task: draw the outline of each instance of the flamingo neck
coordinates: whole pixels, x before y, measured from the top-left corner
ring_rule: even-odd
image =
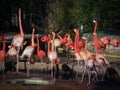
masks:
[[[95,21],[94,24],[95,24],[94,29],[94,33],[96,33],[97,27],[97,21]]]
[[[20,33],[23,37],[24,35],[24,34],[22,26],[21,15],[21,7],[19,10],[19,23]]]
[[[49,39],[48,44],[47,48],[48,46],[47,53],[49,57],[50,49],[50,40]]]
[[[35,46],[34,43],[34,33],[35,29],[33,27],[32,31],[32,35],[31,44],[33,46]]]
[[[51,49],[52,51],[56,51],[54,49],[55,46],[54,46],[55,34],[56,33],[52,32],[53,37],[52,38]]]
[[[60,33],[58,33],[57,36],[60,40],[62,43],[62,36],[61,38]]]
[[[77,28],[75,34],[76,34],[75,37],[75,52],[79,52],[80,51],[79,46],[79,30]]]
[[[37,37],[37,51],[39,51],[40,47],[38,35]]]
[[[97,50],[98,44],[97,46],[98,40],[96,31],[97,27],[97,21],[95,21],[94,24],[95,24],[94,27],[94,39],[95,51],[96,55],[98,52],[98,48]]]

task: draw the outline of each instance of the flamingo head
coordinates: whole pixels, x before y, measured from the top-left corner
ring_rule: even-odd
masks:
[[[80,31],[78,29],[74,29],[74,32],[77,33]]]
[[[64,37],[69,37],[71,35],[67,33],[67,34],[64,35]]]
[[[52,32],[52,35],[55,36],[55,32]]]
[[[94,20],[93,19],[93,23],[96,23],[98,21]]]
[[[50,35],[46,35],[42,37],[41,36],[41,41],[44,42],[46,42],[50,40]]]
[[[104,44],[109,45],[110,43],[110,37],[106,36],[107,37],[104,37],[100,39]]]

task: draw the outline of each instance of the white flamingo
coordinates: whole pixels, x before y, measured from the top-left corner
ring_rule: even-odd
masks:
[[[16,56],[17,60],[17,65],[16,72],[19,72],[19,68],[18,70],[19,64],[19,52],[21,47],[22,47],[24,39],[24,34],[22,26],[21,15],[21,8],[19,8],[19,13],[18,11],[19,17],[19,22],[20,34],[18,34],[14,36],[10,47],[9,48],[8,53],[7,51],[7,55],[12,56]]]
[[[27,57],[27,61],[28,59],[27,64],[27,76],[29,77],[30,64],[30,60],[33,53],[36,45],[35,46],[34,39],[34,35],[35,29],[33,27],[32,32],[31,45],[27,46],[24,50],[20,58],[23,59],[21,58]]]

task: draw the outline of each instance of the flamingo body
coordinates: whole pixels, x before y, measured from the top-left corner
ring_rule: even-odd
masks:
[[[12,45],[16,46],[17,47],[21,47],[23,43],[24,39],[24,38],[25,37],[20,34],[16,35],[15,35],[13,39]]]
[[[21,58],[25,57],[25,56],[29,58],[30,57],[31,57],[34,50],[35,49],[34,46],[27,46],[23,52],[23,55],[22,53]]]

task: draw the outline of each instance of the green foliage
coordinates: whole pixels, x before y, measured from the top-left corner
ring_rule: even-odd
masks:
[[[32,27],[30,26],[33,25],[36,27],[43,27],[41,28],[47,27],[49,31],[47,32],[56,31],[62,31],[65,33],[72,33],[74,28],[79,28],[80,30],[80,25],[83,25],[84,27],[83,33],[84,32],[93,32],[93,22],[92,22],[95,18],[98,22],[98,26],[97,30],[98,32],[102,32],[101,30],[108,28],[112,28],[119,29],[120,27],[119,25],[120,21],[120,0],[11,0],[1,0],[0,3],[0,11],[1,15],[0,22],[1,28],[12,25],[11,22],[11,16],[13,12],[17,14],[18,8],[22,8],[22,12],[26,15],[26,19],[24,20],[26,28]],[[31,13],[35,13],[39,18],[40,16],[40,20],[37,20],[42,24],[38,25],[32,21],[33,17],[32,19]],[[31,21],[33,22],[30,22]],[[31,24],[32,23],[34,24]]]

